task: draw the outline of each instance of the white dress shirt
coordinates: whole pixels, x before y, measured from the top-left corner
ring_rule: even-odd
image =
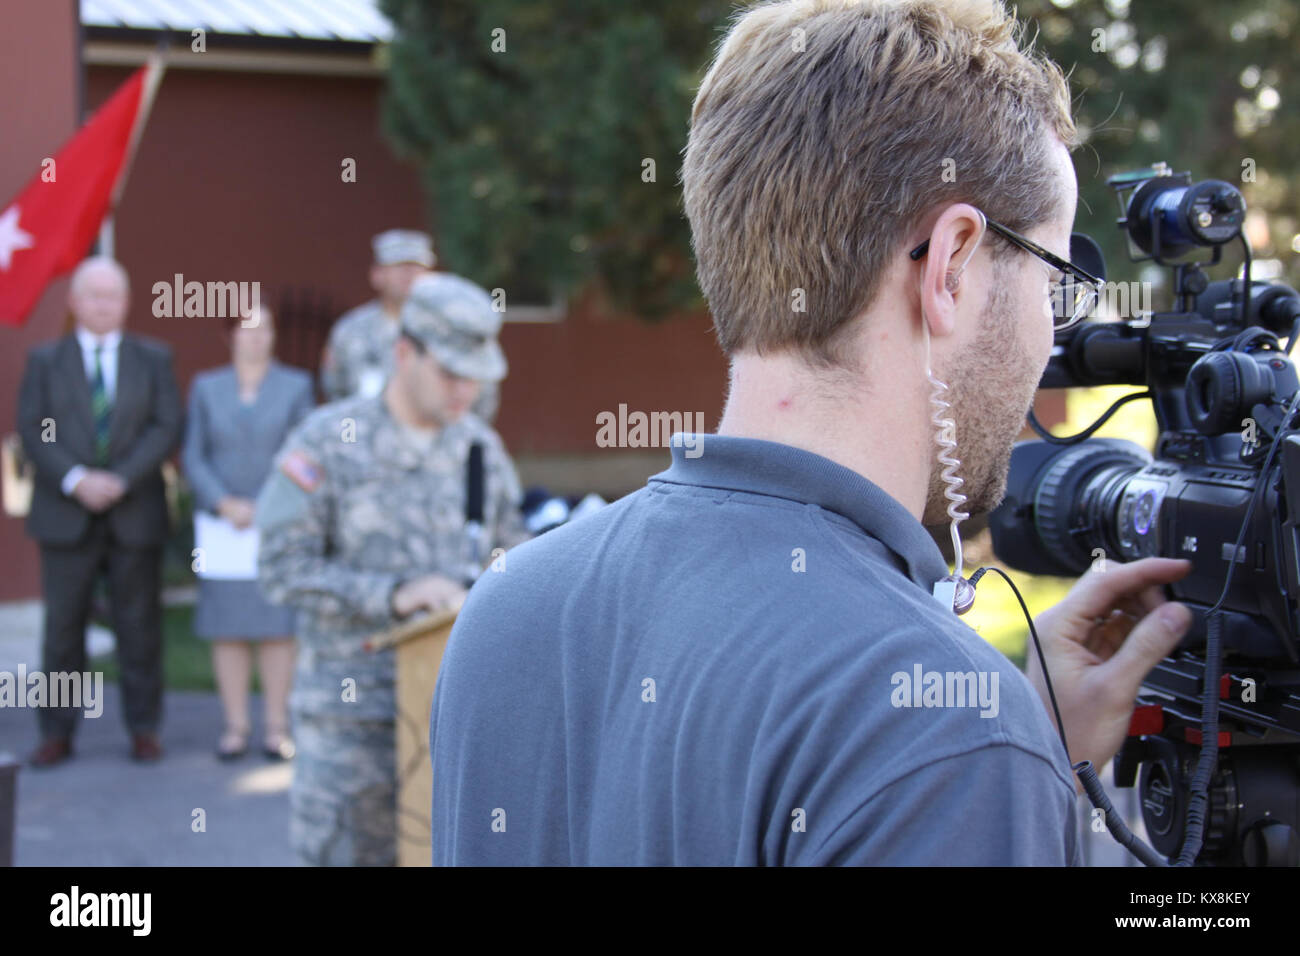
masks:
[[[97,346],[101,347],[100,366],[104,381],[105,389],[110,405],[115,402],[118,366],[118,351],[121,339],[121,331],[115,331],[99,337],[78,325],[75,334],[81,351],[88,384],[93,392]],[[61,489],[65,495],[71,495],[77,484],[86,472],[84,465],[75,465],[67,472],[61,482]]]
[[[116,391],[118,358],[118,350],[122,336],[120,331],[115,331],[101,337],[78,326],[75,333],[81,349],[88,382],[93,386],[95,371],[95,348],[102,345],[100,360],[106,391],[110,405],[114,403]]]

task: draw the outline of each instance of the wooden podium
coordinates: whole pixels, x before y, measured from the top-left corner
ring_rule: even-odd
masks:
[[[431,866],[431,769],[429,755],[429,721],[432,701],[442,656],[459,610],[458,606],[445,611],[417,618],[372,638],[366,643],[369,650],[396,648],[396,734],[398,866]]]

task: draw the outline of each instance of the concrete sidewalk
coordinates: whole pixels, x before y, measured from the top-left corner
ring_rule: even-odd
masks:
[[[238,762],[222,763],[213,754],[222,723],[220,704],[215,694],[167,692],[162,733],[164,758],[156,764],[137,764],[129,759],[129,741],[122,720],[118,686],[107,684],[101,717],[81,720],[71,761],[40,771],[24,764],[18,772],[14,863],[19,866],[152,866],[295,865],[288,843],[288,790],[293,764],[267,761],[257,749],[260,727],[256,727],[249,754]],[[35,714],[28,709],[0,708],[0,748],[23,760],[37,742]],[[205,831],[195,832],[196,810],[203,811]],[[260,701],[254,697],[250,712],[260,715]]]
[[[70,762],[39,771],[24,762],[38,741],[35,713],[25,708],[0,708],[0,749],[23,762],[17,780],[14,862],[17,866],[184,865],[294,865],[288,842],[288,790],[293,765],[267,761],[259,752],[261,701],[255,696],[249,704],[255,727],[249,755],[231,764],[218,761],[213,753],[222,724],[221,706],[215,694],[167,691],[161,736],[165,755],[158,764],[137,764],[129,759],[129,739],[122,721],[120,687],[106,683],[101,717],[81,720]],[[39,667],[43,610],[39,601],[0,603],[0,671],[15,672],[20,664],[30,672]],[[113,651],[112,633],[93,626],[87,634],[88,656],[99,656]],[[205,830],[195,833],[196,810],[202,810]],[[187,592],[179,591],[168,599],[193,599]]]

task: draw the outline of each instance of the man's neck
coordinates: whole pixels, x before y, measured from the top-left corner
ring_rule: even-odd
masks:
[[[404,427],[431,434],[439,430],[439,423],[427,421],[418,416],[405,400],[394,379],[390,378],[382,394],[382,399],[386,408],[395,421]]]
[[[873,482],[921,520],[928,490],[930,467],[929,447],[925,439],[924,397],[917,388],[885,382],[870,388],[865,383],[856,389],[844,382],[833,384],[787,353],[763,357],[741,356],[733,360],[728,401],[717,433],[777,442],[806,450],[841,464]]]
[[[80,341],[102,346],[108,346],[120,341],[122,330],[118,329],[102,334],[96,333],[83,326],[77,325],[74,330]]]

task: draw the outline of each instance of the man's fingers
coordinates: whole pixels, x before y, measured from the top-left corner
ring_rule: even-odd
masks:
[[[1108,615],[1113,608],[1122,602],[1136,597],[1147,611],[1164,602],[1158,586],[1179,580],[1191,571],[1191,561],[1162,558],[1147,558],[1131,563],[1107,563],[1105,571],[1090,571],[1082,577],[1061,603],[1068,606],[1071,614],[1090,619]]]
[[[1134,628],[1109,660],[1101,666],[1105,672],[1105,679],[1117,693],[1122,692],[1123,698],[1130,699],[1135,697],[1144,678],[1159,661],[1172,653],[1192,623],[1193,614],[1186,606],[1176,602],[1166,602],[1163,606],[1144,617]]]
[[[1144,615],[1130,613],[1117,608],[1104,623],[1098,625],[1083,642],[1083,646],[1100,660],[1108,660],[1122,644],[1137,622]]]
[[[1117,606],[1135,618],[1139,619],[1162,605],[1166,600],[1160,585],[1153,585],[1132,596],[1124,598],[1117,602]]]

